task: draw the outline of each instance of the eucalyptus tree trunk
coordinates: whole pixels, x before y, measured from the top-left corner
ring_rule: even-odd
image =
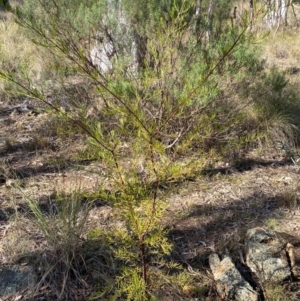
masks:
[[[131,30],[127,30],[131,27],[130,21],[125,15],[124,8],[121,0],[114,1],[112,0],[106,0],[107,9],[106,16],[101,21],[101,25],[95,36],[95,42],[93,47],[90,52],[90,56],[92,64],[97,67],[98,70],[101,74],[114,69],[113,62],[114,60],[120,57],[129,57],[130,62],[128,67],[132,68],[136,68],[135,65],[140,63],[141,59],[142,47],[141,38]]]
[[[207,12],[206,29],[206,37],[207,41],[209,41],[212,33],[212,26],[213,10],[214,0],[210,0]]]
[[[195,15],[196,17],[200,16],[201,12],[201,4],[200,0],[197,0],[196,2],[196,6]]]
[[[271,28],[278,27],[283,24],[286,25],[288,24],[288,9],[291,4],[291,0],[268,0],[266,6],[267,11],[266,18],[266,22],[268,27]]]

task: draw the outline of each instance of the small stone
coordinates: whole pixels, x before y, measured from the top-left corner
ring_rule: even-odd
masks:
[[[270,229],[258,227],[248,230],[246,237],[245,250],[246,248],[246,262],[249,267],[259,278],[263,282],[279,282],[291,276],[291,270],[286,253],[286,242],[276,234],[276,232]]]
[[[258,301],[258,294],[251,286],[242,276],[235,266],[232,260],[229,256],[225,256],[222,262],[217,254],[214,253],[210,255],[209,260],[210,267],[213,273],[214,278],[216,282],[216,288],[219,295],[221,299],[229,300],[244,301]]]

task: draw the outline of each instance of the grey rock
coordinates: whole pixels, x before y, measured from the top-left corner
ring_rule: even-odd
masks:
[[[266,228],[259,227],[248,230],[246,237],[245,249],[246,253],[246,262],[248,266],[257,276],[262,282],[279,282],[291,276],[291,269],[287,255],[286,248],[287,245],[285,240],[274,231]]]
[[[26,289],[30,290],[33,288],[36,282],[36,276],[32,268],[27,266],[9,265],[0,266],[0,297],[8,297],[13,295]]]
[[[214,253],[209,256],[209,264],[216,282],[216,288],[219,295],[221,299],[243,301],[258,301],[258,294],[251,286],[242,276],[235,266],[231,258],[227,256],[221,261],[217,254]]]

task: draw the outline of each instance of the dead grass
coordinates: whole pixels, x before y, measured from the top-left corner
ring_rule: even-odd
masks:
[[[25,70],[24,68],[26,65],[31,72],[27,75],[32,79],[38,79],[41,77],[42,67],[45,63],[44,59],[41,54],[42,53],[41,49],[37,49],[37,48],[24,34],[22,29],[12,20],[7,20],[0,23],[0,29],[1,33],[0,40],[0,50],[1,58],[0,67],[13,73],[21,72]],[[1,82],[1,92],[4,93],[4,84],[5,83]]]
[[[267,38],[264,47],[264,52],[263,56],[266,61],[267,66],[276,66],[280,71],[285,71],[291,83],[299,83],[300,77],[300,70],[299,66],[300,62],[300,52],[299,54],[300,41],[299,36],[300,32],[300,28],[296,28],[291,30],[289,26],[289,28],[282,28],[276,32],[271,32]]]
[[[298,294],[292,291],[289,291],[288,286],[284,287],[281,285],[277,284],[267,284],[265,288],[265,296],[266,300],[273,301],[294,301],[299,300],[299,292]]]
[[[278,196],[278,205],[282,207],[286,208],[289,210],[297,210],[300,204],[300,199],[299,195],[300,191],[298,186],[295,190],[291,189],[287,190],[282,192],[282,194]]]
[[[30,38],[23,28],[14,22],[14,18],[13,14],[6,12],[3,19],[0,23],[0,58],[1,56],[0,65],[1,70],[5,70],[10,74],[14,75],[17,79],[21,73],[23,78],[26,78],[28,82],[27,85],[33,85],[40,88],[44,91],[47,87],[49,79],[54,83],[54,79],[60,71],[57,68],[56,64],[51,57],[45,48],[39,46],[32,42]],[[2,80],[0,80],[0,101],[7,103],[11,100],[8,96],[13,90],[11,84],[6,83]],[[12,7],[19,5],[18,1],[12,1]]]

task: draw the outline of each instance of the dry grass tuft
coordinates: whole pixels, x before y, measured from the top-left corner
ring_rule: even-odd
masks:
[[[279,195],[278,200],[278,205],[291,210],[298,208],[300,204],[300,200],[299,191],[291,190],[285,190],[287,191],[283,191],[282,194]]]
[[[297,295],[299,295],[296,293],[291,292],[293,291],[288,291],[289,289],[289,287],[285,287],[280,284],[269,284],[265,286],[265,300],[272,301],[294,301],[299,300]]]
[[[271,32],[266,40],[264,44],[264,52],[263,57],[266,61],[267,66],[276,66],[280,70],[286,72],[289,79],[290,83],[299,83],[300,77],[300,70],[299,66],[300,60],[300,38],[299,40],[300,29],[296,28],[292,30],[289,28],[284,28],[275,32]]]
[[[44,59],[41,54],[43,51],[37,48],[25,35],[21,27],[16,24],[13,20],[6,20],[0,23],[0,30],[1,34],[0,39],[0,56],[1,54],[0,68],[3,70],[7,70],[12,73],[23,72],[26,65],[28,71],[29,69],[31,73],[27,76],[32,79],[38,79],[41,77],[42,67],[45,63]],[[0,82],[0,92],[4,94],[5,88],[4,82]]]

